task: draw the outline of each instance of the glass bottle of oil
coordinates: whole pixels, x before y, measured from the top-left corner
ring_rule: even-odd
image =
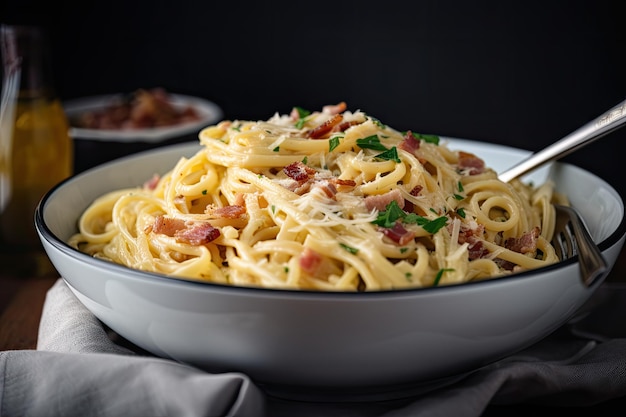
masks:
[[[41,197],[56,184],[73,173],[73,144],[69,132],[69,125],[61,103],[53,88],[52,70],[49,43],[46,31],[42,27],[28,26],[2,25],[0,29],[0,51],[2,55],[2,90],[0,108],[0,251],[2,258],[11,260],[17,270],[31,274],[39,274],[47,261],[34,227],[34,211]],[[8,263],[3,261],[5,270]]]

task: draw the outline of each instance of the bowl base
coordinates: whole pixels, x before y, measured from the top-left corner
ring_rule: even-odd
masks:
[[[470,372],[429,381],[385,386],[359,387],[312,387],[256,383],[270,398],[277,400],[320,403],[365,403],[399,401],[416,397],[455,383],[468,376]]]

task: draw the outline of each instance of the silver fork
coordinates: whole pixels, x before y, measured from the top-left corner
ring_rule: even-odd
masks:
[[[561,261],[578,255],[583,282],[588,286],[592,285],[608,273],[608,266],[598,247],[591,237],[580,215],[573,207],[556,205],[556,227],[553,242]],[[623,126],[626,122],[626,100],[620,103],[558,141],[540,151],[533,154],[512,167],[502,172],[498,176],[503,182],[508,182],[537,168],[548,162],[557,160]]]
[[[561,139],[545,148],[531,155],[517,164],[502,172],[498,176],[502,181],[507,182],[547,163],[561,158],[591,143],[613,131],[623,126],[626,121],[626,99],[620,103]]]
[[[579,265],[583,282],[588,287],[599,281],[610,271],[607,263],[598,247],[593,240],[584,223],[580,215],[573,207],[561,205],[555,205],[556,213],[556,224],[552,243],[555,248],[558,257],[562,260],[568,259],[578,255],[579,259]]]

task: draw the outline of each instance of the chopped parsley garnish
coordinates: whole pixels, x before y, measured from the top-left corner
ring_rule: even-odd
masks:
[[[392,228],[398,220],[408,224],[416,224],[420,226],[429,233],[433,234],[446,225],[448,219],[445,215],[432,220],[413,213],[407,213],[401,209],[397,202],[393,200],[386,206],[386,210],[378,213],[377,218],[372,223],[385,228]]]
[[[305,156],[302,160],[302,163],[306,165],[308,162],[308,157]]]
[[[432,234],[436,233],[440,229],[445,226],[448,220],[446,216],[442,216],[432,220],[419,216],[415,215],[416,219],[415,223],[423,227],[423,229]]]
[[[464,197],[458,194],[453,194],[453,195],[456,200],[460,200],[459,201],[464,199]]]
[[[433,286],[437,286],[439,283],[441,279],[444,272],[450,272],[454,271],[454,269],[448,268],[443,268],[438,271],[435,277],[435,279],[433,283]]]
[[[370,149],[383,152],[376,155],[375,154],[375,158],[386,160],[392,160],[398,163],[401,162],[398,155],[397,148],[395,147],[387,148],[380,142],[380,138],[376,135],[372,135],[364,138],[360,138],[356,140],[356,145],[363,149]]]
[[[207,192],[209,192],[205,189],[202,190],[202,195],[207,195]]]
[[[368,118],[377,126],[382,129],[385,129],[386,127],[380,120],[371,116],[367,115]]]
[[[457,214],[463,218],[467,217],[466,216],[466,214],[463,208],[460,208],[456,210]]]
[[[457,185],[459,192],[463,192],[464,190],[463,185],[461,181],[458,181]]]
[[[378,135],[372,135],[367,137],[356,139],[356,143],[360,148],[365,149],[371,149],[379,151],[386,151],[387,149],[380,141]]]
[[[354,248],[342,243],[339,243],[340,246],[347,251],[352,254],[357,254],[359,250],[356,248]]]
[[[395,162],[400,163],[401,161],[399,158],[396,146],[391,148],[377,155],[375,155],[375,158],[386,160],[391,160]]]
[[[297,120],[295,125],[297,129],[302,129],[305,123],[305,118],[312,113],[310,111],[298,106],[293,107],[295,108],[298,114],[299,119]]]
[[[339,136],[335,136],[329,139],[329,152],[331,152],[340,145],[340,138]]]
[[[311,114],[311,112],[299,106],[295,106],[295,108],[298,114],[299,118],[304,118]]]
[[[278,146],[276,146],[273,150],[273,152],[278,152],[280,151],[280,147]]]
[[[372,222],[372,223],[385,228],[392,228],[395,224],[397,220],[404,219],[407,215],[407,213],[403,211],[395,200],[393,200],[386,206],[386,210],[378,212],[377,219]]]
[[[423,134],[412,132],[411,133],[414,138],[422,140],[428,143],[432,143],[433,144],[438,145],[440,140],[440,137],[436,135]]]

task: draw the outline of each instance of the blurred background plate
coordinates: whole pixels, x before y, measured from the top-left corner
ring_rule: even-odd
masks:
[[[94,129],[77,127],[77,119],[85,113],[103,111],[125,95],[119,94],[102,95],[75,99],[64,102],[64,108],[70,124],[70,134],[74,140],[74,172],[79,173],[89,168],[113,159],[160,146],[198,140],[198,134],[203,128],[221,121],[223,117],[223,112],[220,106],[213,102],[202,98],[192,96],[168,93],[168,98],[173,107],[182,110],[189,107],[200,117],[196,120],[168,126],[148,128],[116,129]]]
[[[193,108],[199,116],[198,120],[175,125],[162,127],[121,130],[117,129],[92,129],[77,127],[73,123],[82,113],[101,110],[123,97],[122,93],[75,99],[68,101],[63,105],[71,125],[70,133],[76,139],[85,139],[107,141],[129,142],[142,141],[153,143],[186,135],[192,133],[197,134],[202,128],[217,122],[222,118],[223,112],[217,104],[201,98],[183,95],[173,94],[168,94],[172,107],[183,109],[187,107]]]

